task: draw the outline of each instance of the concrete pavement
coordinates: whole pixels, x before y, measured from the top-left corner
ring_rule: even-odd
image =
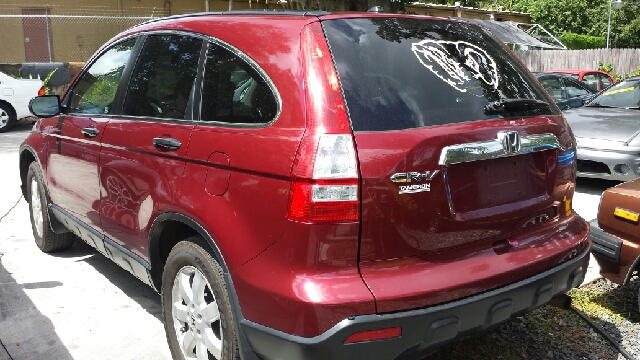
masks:
[[[39,251],[35,245],[29,220],[28,204],[20,197],[18,162],[17,152],[19,145],[29,132],[31,124],[21,124],[8,133],[0,135],[0,167],[2,171],[0,178],[0,218],[16,205],[0,222],[0,290],[0,340],[4,346],[0,346],[0,360],[10,359],[15,360],[120,359],[124,360],[171,359],[164,333],[164,328],[161,318],[160,296],[149,287],[81,241],[77,241],[70,250],[47,255]]]
[[[8,133],[0,135],[0,217],[7,214],[0,222],[0,281],[0,340],[4,346],[0,346],[0,360],[77,359],[162,360],[171,358],[166,342],[161,318],[160,297],[150,288],[81,241],[77,241],[71,249],[60,253],[44,254],[37,249],[32,236],[27,203],[20,197],[17,149],[22,140],[28,136],[31,124],[21,124]],[[600,193],[612,183],[587,180],[580,181],[574,204],[576,211],[588,220],[596,216]],[[588,282],[599,275],[593,260],[588,276]]]

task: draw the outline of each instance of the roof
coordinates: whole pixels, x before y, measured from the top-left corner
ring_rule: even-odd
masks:
[[[525,45],[527,46],[545,49],[566,49],[563,47],[545,42],[544,42],[534,37],[518,27],[516,23],[508,21],[478,20],[479,19],[462,19],[477,24],[486,28],[502,41],[509,44]]]
[[[410,13],[414,13],[420,15],[424,15],[442,17],[456,16],[468,18],[488,20],[492,18],[501,21],[511,21],[529,23],[531,22],[531,17],[529,13],[523,12],[512,11],[501,9],[496,10],[492,9],[479,8],[441,4],[428,4],[417,2],[405,5],[405,10]]]
[[[544,72],[553,73],[560,73],[575,74],[579,74],[583,72],[594,72],[607,74],[609,74],[604,71],[591,69],[553,69],[549,70],[544,70]]]

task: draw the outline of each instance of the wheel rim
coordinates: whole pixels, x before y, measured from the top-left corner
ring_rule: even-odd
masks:
[[[34,226],[37,234],[41,239],[43,232],[43,225],[44,227],[43,219],[42,204],[38,187],[37,179],[34,176],[31,181],[31,205],[32,215]]]
[[[0,109],[0,128],[1,128],[5,127],[8,123],[10,118],[9,114],[3,109]]]
[[[221,359],[223,339],[219,309],[209,283],[199,270],[191,266],[187,266],[180,269],[173,282],[172,295],[172,316],[179,347],[185,359],[194,358],[200,360]]]

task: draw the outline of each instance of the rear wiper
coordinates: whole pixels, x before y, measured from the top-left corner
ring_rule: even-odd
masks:
[[[640,110],[640,107],[627,107],[626,109]]]
[[[549,104],[544,101],[535,99],[516,98],[512,99],[502,99],[485,105],[484,110],[485,115],[492,115],[499,114],[511,111],[524,111],[528,110],[548,108]]]

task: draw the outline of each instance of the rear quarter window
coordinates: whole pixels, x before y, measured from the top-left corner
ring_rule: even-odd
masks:
[[[324,20],[323,26],[337,69],[354,131],[375,131],[398,130],[505,117],[558,114],[553,105],[543,109],[512,112],[499,115],[485,115],[484,108],[485,104],[503,99],[523,98],[552,102],[530,74],[506,48],[484,29],[467,23],[440,20],[389,18],[361,19]]]
[[[265,80],[256,70],[238,55],[216,44],[209,43],[206,55],[206,65],[203,79],[201,109],[201,120],[207,122],[215,122],[231,124],[265,124],[275,119],[278,112],[278,100]]]

